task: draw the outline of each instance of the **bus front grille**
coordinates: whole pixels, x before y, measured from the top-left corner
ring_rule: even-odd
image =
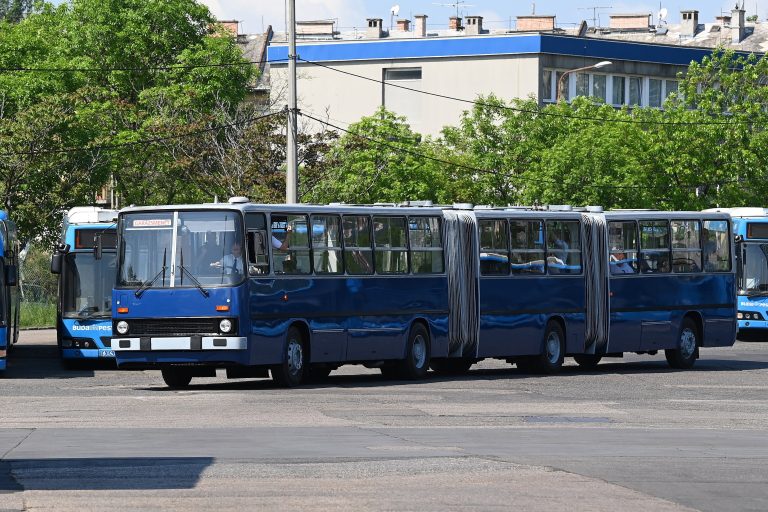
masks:
[[[129,332],[131,336],[151,336],[174,335],[215,335],[219,334],[219,325],[220,319],[216,318],[178,318],[176,319],[137,319],[127,320],[129,324]]]

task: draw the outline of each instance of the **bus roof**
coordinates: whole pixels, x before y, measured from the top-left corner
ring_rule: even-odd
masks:
[[[71,225],[94,224],[103,223],[113,223],[118,215],[118,211],[97,207],[87,206],[85,207],[73,207],[64,214],[64,225]]]
[[[734,208],[716,208],[704,210],[704,212],[720,212],[729,213],[733,217],[743,218],[748,217],[764,217],[768,216],[768,209],[757,207],[736,207]]]

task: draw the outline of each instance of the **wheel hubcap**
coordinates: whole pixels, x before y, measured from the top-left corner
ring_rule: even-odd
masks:
[[[413,343],[412,355],[414,366],[417,368],[422,368],[426,361],[426,356],[427,352],[426,341],[422,335],[417,335]]]
[[[287,361],[289,372],[293,375],[297,375],[301,371],[303,364],[303,352],[301,344],[295,340],[290,340],[289,342],[287,356]]]
[[[693,354],[695,350],[696,346],[696,337],[694,332],[690,329],[686,327],[681,334],[680,339],[680,351],[681,355],[685,358],[690,358]]]
[[[556,364],[559,360],[560,356],[560,339],[556,332],[552,332],[547,336],[546,349],[546,355],[548,362],[552,364]]]

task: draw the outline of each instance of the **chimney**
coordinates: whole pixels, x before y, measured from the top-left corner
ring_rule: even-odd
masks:
[[[397,22],[397,27],[398,31],[403,32],[408,32],[410,29],[410,20],[406,19],[398,19]]]
[[[745,33],[745,9],[735,8],[731,12],[731,26],[732,44],[739,44],[744,39]]]
[[[683,36],[694,37],[698,31],[698,10],[685,10],[681,12],[681,19],[680,34]]]
[[[516,25],[517,31],[553,31],[555,28],[555,16],[547,15],[528,15],[526,16],[517,16],[517,23]]]
[[[419,14],[414,16],[415,20],[415,37],[426,37],[427,33],[427,15]]]
[[[724,15],[720,16],[716,16],[716,23],[717,24],[723,27],[729,27],[731,23],[731,16],[729,15]]]
[[[218,21],[219,25],[223,27],[226,32],[230,33],[233,37],[237,37],[239,30],[239,22],[235,20],[228,20],[226,21]]]
[[[483,29],[482,25],[483,17],[481,16],[466,16],[466,22],[465,33],[468,35],[478,35],[483,33]]]
[[[637,31],[647,32],[650,27],[650,14],[641,13],[639,14],[614,14],[610,15],[609,29],[628,32]]]
[[[375,18],[373,19],[367,19],[367,26],[366,37],[373,39],[378,39],[382,38],[383,34],[382,25],[382,18]]]
[[[462,18],[460,17],[453,16],[449,18],[449,29],[457,31],[462,29],[461,22]]]

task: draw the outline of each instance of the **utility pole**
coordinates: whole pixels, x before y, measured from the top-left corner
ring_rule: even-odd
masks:
[[[296,66],[297,61],[296,40],[295,0],[287,0],[288,4],[288,92],[287,127],[286,170],[286,204],[294,204],[298,202],[298,196],[297,192],[298,184],[297,153],[297,89]]]

